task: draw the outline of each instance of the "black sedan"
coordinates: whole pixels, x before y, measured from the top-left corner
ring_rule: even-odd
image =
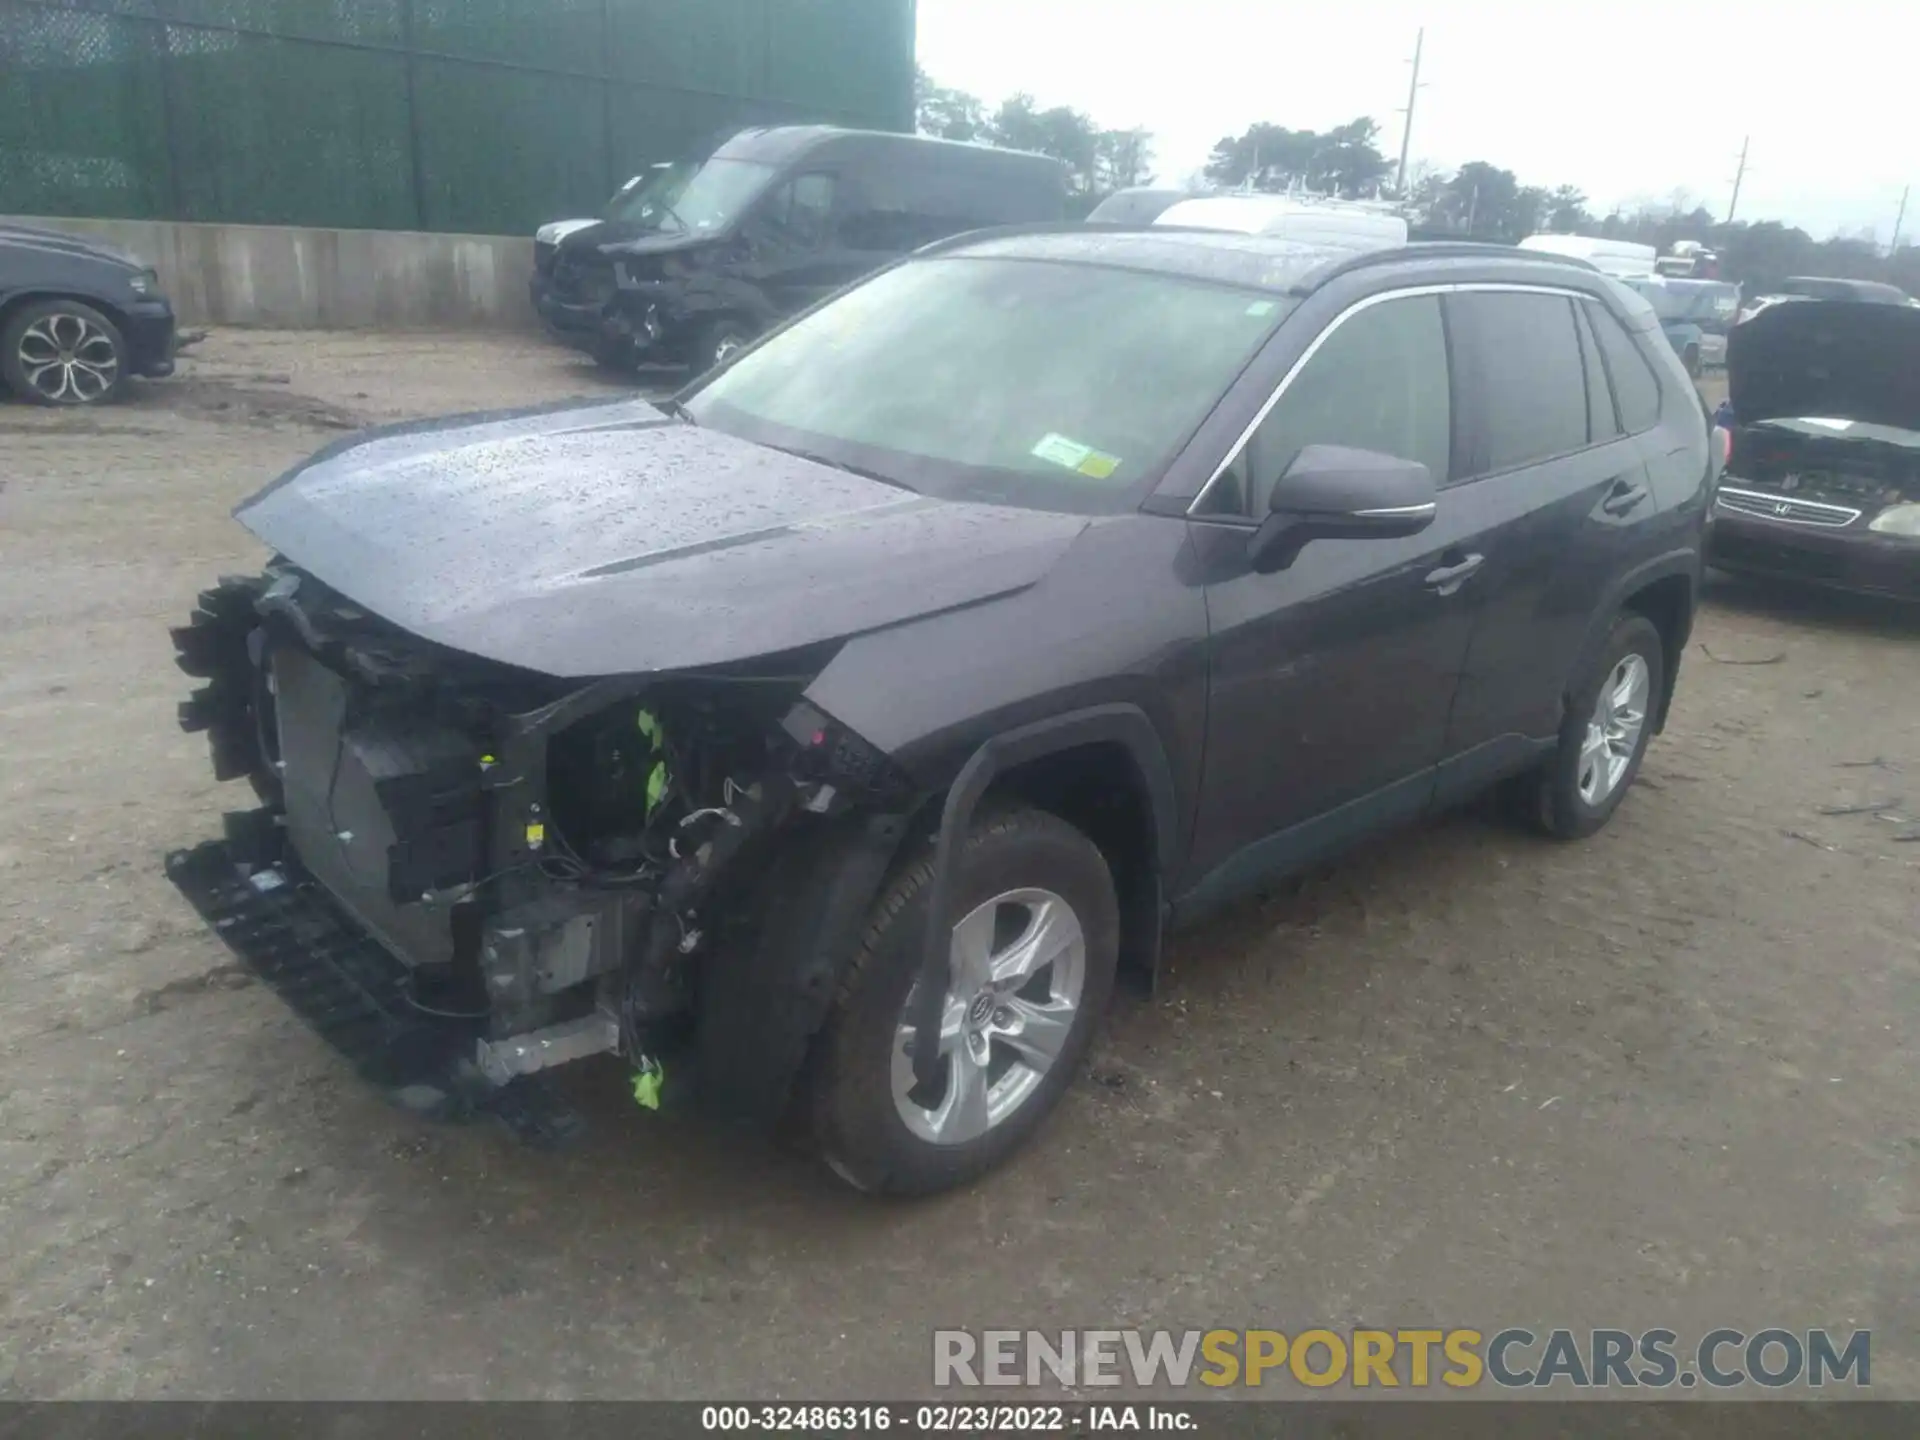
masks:
[[[32,228],[0,226],[0,381],[18,397],[35,403],[73,407],[116,399],[131,376],[161,377],[173,372],[176,321],[154,271],[108,245],[75,236]]]

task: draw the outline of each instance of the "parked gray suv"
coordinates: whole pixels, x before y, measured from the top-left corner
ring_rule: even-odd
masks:
[[[222,581],[174,636],[182,669],[207,681],[180,718],[209,735],[217,776],[252,780],[259,808],[230,815],[226,838],[172,857],[173,877],[230,944],[410,1105],[506,1112],[535,1135],[561,1128],[539,1070],[590,1054],[623,1056],[642,1104],[689,1098],[728,1118],[801,1121],[833,1171],[865,1190],[924,1193],[979,1176],[1034,1131],[1075,1075],[1122,966],[1152,975],[1164,931],[1373,834],[1502,783],[1529,820],[1553,837],[1587,836],[1614,815],[1668,709],[1691,623],[1715,468],[1702,406],[1644,301],[1585,265],[1501,248],[1430,244],[1353,257],[1258,235],[1050,227],[969,235],[918,253],[808,311],[659,406],[632,399],[413,424],[346,440],[293,469],[236,511],[277,557],[263,574]]]

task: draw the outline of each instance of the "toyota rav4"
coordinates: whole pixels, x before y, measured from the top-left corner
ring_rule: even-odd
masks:
[[[1481,246],[1417,245],[1358,257],[1237,233],[1047,227],[975,234],[924,250],[803,313],[660,405],[629,399],[399,425],[330,446],[239,506],[236,518],[276,554],[263,574],[220,581],[173,637],[182,669],[205,680],[180,719],[209,736],[217,776],[251,780],[259,806],[229,815],[224,838],[170,858],[176,883],[291,1000],[412,1105],[516,1115],[539,1135],[564,1124],[545,1066],[610,1052],[631,1067],[636,1097],[769,1124],[798,1119],[835,1173],[867,1191],[928,1192],[979,1176],[1033,1132],[1070,1084],[1123,969],[1151,975],[1165,930],[1379,831],[1501,783],[1549,836],[1585,837],[1614,815],[1668,709],[1692,616],[1716,466],[1703,409],[1645,301],[1580,262]]]

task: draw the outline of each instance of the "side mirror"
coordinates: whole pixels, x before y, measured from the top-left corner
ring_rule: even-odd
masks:
[[[1256,572],[1269,573],[1286,568],[1307,544],[1314,540],[1410,537],[1430,526],[1437,510],[1435,482],[1425,464],[1376,452],[1330,445],[1311,445],[1302,449],[1276,484],[1270,498],[1269,514],[1249,542],[1249,559]]]

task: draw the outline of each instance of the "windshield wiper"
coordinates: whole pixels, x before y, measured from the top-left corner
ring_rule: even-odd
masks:
[[[769,446],[795,457],[914,493],[919,493],[914,487],[896,478],[871,469],[797,448],[785,446]]]
[[[697,426],[698,422],[686,405],[677,399],[670,397],[649,402],[657,409],[688,424]]]

